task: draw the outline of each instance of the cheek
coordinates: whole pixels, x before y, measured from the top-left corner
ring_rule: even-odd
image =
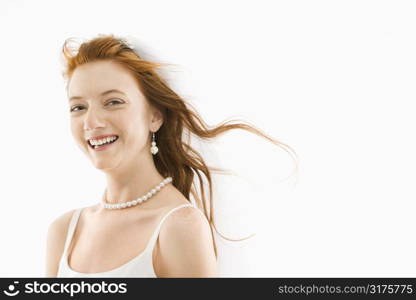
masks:
[[[146,145],[148,136],[148,129],[149,131],[147,124],[141,120],[137,118],[133,120],[129,119],[132,121],[128,122],[124,122],[122,127],[118,128],[120,129],[120,134],[123,135],[125,142],[131,144],[135,148],[142,148]]]
[[[70,127],[71,131],[72,134],[74,138],[76,138],[78,134],[76,133],[78,132],[77,127],[74,121],[71,121]]]
[[[72,121],[71,120],[70,127],[73,138],[77,141],[82,142],[84,138],[83,134],[82,127],[79,123],[80,122]]]

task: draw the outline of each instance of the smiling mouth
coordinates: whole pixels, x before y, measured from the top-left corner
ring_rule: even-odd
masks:
[[[111,144],[117,141],[119,137],[116,134],[115,138],[116,137],[113,141],[107,142],[103,144],[99,145],[93,145],[89,142],[91,141],[89,139],[88,142],[87,142],[90,148],[92,148],[94,150],[102,148]]]

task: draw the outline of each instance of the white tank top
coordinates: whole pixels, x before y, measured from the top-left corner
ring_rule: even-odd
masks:
[[[81,273],[71,269],[68,263],[68,255],[67,251],[71,241],[81,212],[83,208],[78,208],[73,214],[69,224],[64,250],[60,260],[57,277],[157,277],[154,271],[152,260],[152,253],[155,245],[162,225],[165,219],[174,211],[183,207],[193,207],[202,213],[197,207],[190,203],[188,204],[183,204],[172,209],[166,213],[158,224],[147,244],[144,251],[126,263],[118,267],[108,271],[95,273]]]

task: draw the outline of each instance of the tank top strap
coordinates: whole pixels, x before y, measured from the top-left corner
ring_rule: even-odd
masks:
[[[78,220],[81,212],[83,208],[79,208],[75,210],[71,218],[68,228],[65,244],[64,249],[64,253],[66,253],[73,236]]]
[[[145,252],[152,253],[161,228],[164,222],[169,215],[175,211],[183,207],[193,207],[199,211],[199,210],[195,205],[191,203],[186,203],[188,204],[183,204],[176,207],[172,209],[166,213],[158,224],[149,241],[146,247]]]

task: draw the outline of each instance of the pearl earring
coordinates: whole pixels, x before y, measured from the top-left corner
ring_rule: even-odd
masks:
[[[150,150],[153,155],[157,154],[158,152],[158,146],[157,148],[155,138],[155,134],[153,131],[152,138],[151,146]]]

